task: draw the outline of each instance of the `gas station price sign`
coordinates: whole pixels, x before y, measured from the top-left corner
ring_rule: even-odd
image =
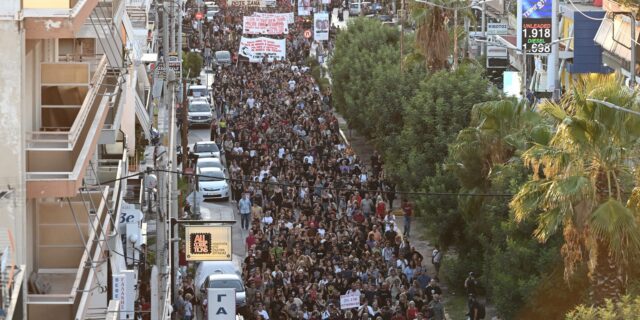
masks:
[[[520,0],[522,13],[522,44],[527,54],[548,54],[551,52],[552,32],[552,8],[553,2],[558,0]]]

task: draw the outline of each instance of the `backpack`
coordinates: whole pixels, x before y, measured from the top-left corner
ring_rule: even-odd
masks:
[[[478,319],[484,319],[486,315],[485,305],[482,303],[478,303]]]

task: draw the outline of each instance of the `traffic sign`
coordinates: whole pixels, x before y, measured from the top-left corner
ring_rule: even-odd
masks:
[[[304,31],[304,37],[308,39],[309,38],[312,36],[312,33],[310,29],[308,29]]]
[[[198,20],[202,20],[203,16],[204,16],[202,12],[197,12],[195,15],[195,19]]]

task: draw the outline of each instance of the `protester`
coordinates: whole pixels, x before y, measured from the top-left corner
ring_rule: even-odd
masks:
[[[371,167],[365,164],[341,137],[338,121],[330,106],[330,91],[321,91],[306,62],[314,43],[303,35],[305,21],[298,19],[285,36],[287,51],[285,60],[265,59],[260,63],[249,63],[243,56],[233,65],[216,67],[211,93],[220,117],[212,132],[224,151],[230,179],[233,199],[237,200],[243,229],[249,230],[245,240],[248,254],[243,264],[242,273],[246,288],[248,307],[243,314],[246,319],[392,319],[418,319],[429,311],[426,289],[430,279],[425,274],[422,258],[401,234],[392,211],[396,188],[385,178],[382,158],[376,153],[371,159]],[[214,52],[220,50],[237,52],[241,36],[243,15],[252,15],[255,8],[234,8],[221,5],[222,11],[209,23],[206,37]],[[352,308],[341,308],[341,300],[348,296],[358,296]],[[275,10],[287,12],[286,1],[280,2]]]

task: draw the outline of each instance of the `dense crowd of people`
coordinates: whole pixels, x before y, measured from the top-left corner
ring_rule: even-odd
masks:
[[[212,126],[212,137],[224,150],[233,193],[232,198],[237,206],[243,230],[247,230],[246,245],[247,255],[241,268],[246,287],[247,307],[241,310],[246,319],[382,319],[387,320],[444,319],[444,311],[441,301],[442,290],[426,268],[427,262],[410,242],[409,237],[413,206],[405,198],[397,208],[392,207],[396,198],[394,186],[385,176],[384,163],[380,155],[374,152],[367,165],[356,155],[340,134],[337,117],[331,111],[331,91],[321,92],[306,63],[313,42],[303,36],[301,27],[296,23],[287,37],[287,60],[256,63],[241,62],[216,69],[212,95],[220,120]],[[206,26],[208,33],[206,43],[216,50],[236,52],[241,34],[242,15],[250,14],[249,10],[228,8]],[[399,209],[404,215],[404,230],[400,229],[393,209]],[[355,305],[347,309],[340,301],[347,296],[355,297]]]

